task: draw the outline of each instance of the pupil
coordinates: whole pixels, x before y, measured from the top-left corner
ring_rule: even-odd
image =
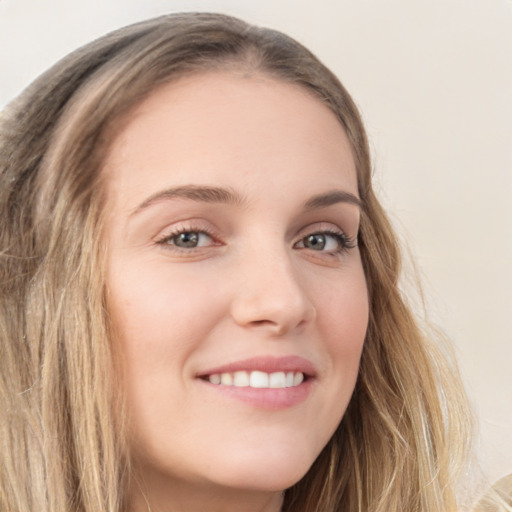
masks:
[[[189,248],[197,246],[199,237],[198,233],[192,232],[188,232],[186,233],[182,233],[177,236],[175,240],[175,243],[177,246]]]
[[[306,237],[306,238],[304,242],[305,246],[312,249],[318,250],[322,250],[325,246],[326,243],[325,236],[320,234],[313,234]]]

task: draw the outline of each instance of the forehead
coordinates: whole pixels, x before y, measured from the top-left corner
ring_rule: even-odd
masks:
[[[337,187],[342,177],[346,187],[357,193],[357,180],[351,147],[343,127],[332,111],[306,88],[262,75],[245,75],[225,72],[212,72],[184,77],[160,87],[127,115],[106,156],[104,170],[109,186],[116,195],[131,190],[138,195],[164,185],[167,179],[173,185],[184,185],[197,181],[213,185],[220,180],[229,184],[251,186],[251,179],[262,178],[272,181],[278,172],[294,180],[305,178],[312,186],[315,181],[324,181],[322,187]]]

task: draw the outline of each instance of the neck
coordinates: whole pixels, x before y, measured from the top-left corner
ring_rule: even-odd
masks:
[[[283,502],[284,492],[260,491],[236,489],[220,489],[214,485],[188,485],[182,482],[175,484],[168,482],[163,482],[159,486],[154,482],[150,487],[143,481],[134,481],[129,493],[128,512],[205,512],[224,512],[228,511],[245,512],[280,512]]]

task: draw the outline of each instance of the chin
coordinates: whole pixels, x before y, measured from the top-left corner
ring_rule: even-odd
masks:
[[[222,482],[217,482],[223,485],[235,488],[256,491],[277,492],[290,488],[303,478],[313,464],[316,457],[309,454],[300,454],[295,448],[294,453],[283,453],[282,449],[270,454],[260,453],[253,457],[246,454],[240,454],[236,457],[231,457],[230,464],[221,471],[217,471],[214,478],[218,481],[221,475]]]

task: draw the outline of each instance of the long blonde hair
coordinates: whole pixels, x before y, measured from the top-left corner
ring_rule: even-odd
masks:
[[[364,128],[354,102],[336,77],[305,48],[279,32],[251,26],[239,20],[219,14],[184,14],[167,16],[121,29],[71,54],[47,72],[5,110],[0,121],[0,213],[2,220],[0,251],[0,459],[0,511],[43,511],[116,512],[125,508],[125,494],[130,473],[122,410],[123,404],[115,390],[116,375],[103,276],[105,248],[101,236],[104,199],[101,170],[102,159],[125,113],[160,85],[184,74],[220,69],[255,71],[307,88],[332,109],[348,133],[357,167],[359,191],[363,205],[359,242],[370,298],[370,319],[356,389],[341,424],[306,476],[285,493],[284,512],[331,512],[349,510],[364,512],[416,511],[444,512],[458,508],[454,488],[470,442],[470,421],[456,368],[420,328],[399,290],[400,255],[395,234],[372,189],[370,156]]]

